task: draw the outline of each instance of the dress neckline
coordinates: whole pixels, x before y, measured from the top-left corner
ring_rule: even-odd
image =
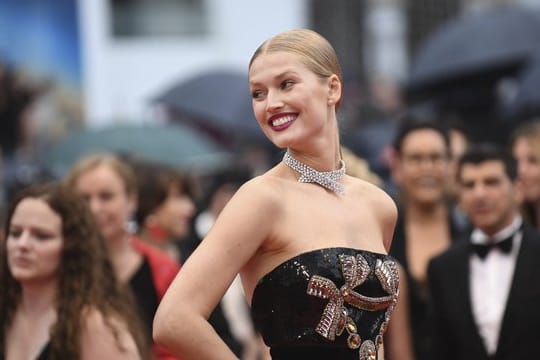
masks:
[[[307,353],[300,348],[312,349],[319,347],[323,349],[334,347],[342,349],[357,350],[350,352],[358,359],[374,359],[383,342],[383,335],[392,312],[397,302],[399,283],[398,265],[391,255],[385,253],[348,247],[332,247],[305,251],[284,261],[259,280],[253,292],[251,310],[256,326],[263,335],[265,342],[275,351],[285,350],[285,358],[304,358]],[[300,350],[294,354],[287,349]]]
[[[336,247],[326,247],[303,251],[283,261],[275,266],[270,270],[263,275],[259,279],[256,283],[251,296],[251,304],[258,287],[265,281],[266,277],[267,278],[284,266],[289,263],[296,260],[301,257],[318,252],[325,251],[336,251],[342,250],[358,252],[368,253],[373,255],[377,257],[391,257],[391,255],[385,253],[368,250],[349,247],[343,246],[338,246]]]

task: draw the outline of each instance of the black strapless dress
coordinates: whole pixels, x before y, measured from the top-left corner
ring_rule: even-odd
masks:
[[[301,359],[350,359],[358,360],[377,359],[377,353],[393,309],[397,301],[399,278],[397,265],[391,256],[372,252],[347,248],[327,248],[304,253],[286,261],[267,274],[258,283],[253,293],[251,309],[255,325],[266,343],[271,349],[272,359],[278,360]]]

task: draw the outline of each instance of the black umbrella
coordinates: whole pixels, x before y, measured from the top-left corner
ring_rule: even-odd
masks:
[[[100,129],[88,129],[76,131],[66,136],[63,140],[49,148],[40,158],[41,165],[59,176],[64,175],[75,162],[82,156],[97,152],[112,152],[144,159],[180,168],[185,170],[206,173],[221,170],[232,163],[232,154],[226,151],[210,139],[188,127],[177,125],[117,125]]]
[[[540,45],[540,15],[531,9],[509,5],[496,7],[477,13],[467,14],[447,22],[423,42],[413,57],[411,73],[405,87],[408,98],[412,100],[436,95],[437,91],[453,90],[460,91],[466,90],[469,84],[475,87],[475,91],[491,90],[499,77],[514,73],[520,69],[530,56]]]
[[[514,95],[501,104],[500,109],[501,119],[511,122],[519,122],[534,117],[540,116],[540,51],[538,51],[528,64],[517,80],[516,90]]]
[[[197,75],[171,87],[155,98],[156,102],[165,106],[172,115],[172,119],[189,124],[218,136],[221,139],[253,139],[264,141],[265,137],[254,116],[252,106],[247,75],[242,73],[228,70],[214,70]]]

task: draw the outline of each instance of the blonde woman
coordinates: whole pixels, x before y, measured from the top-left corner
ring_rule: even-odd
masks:
[[[66,182],[68,186],[84,197],[87,201],[101,234],[104,238],[116,275],[123,284],[127,284],[134,295],[138,308],[138,312],[149,342],[151,338],[153,316],[162,297],[170,283],[180,268],[179,263],[163,252],[137,238],[127,226],[137,206],[137,192],[135,176],[131,167],[126,163],[114,155],[105,153],[90,155],[79,160],[73,167],[67,177]],[[155,356],[161,360],[175,359],[167,351],[155,345],[153,351]]]
[[[382,337],[397,299],[398,289],[398,266],[388,255],[396,218],[396,206],[387,194],[372,184],[345,174],[345,165],[340,155],[340,143],[336,110],[342,100],[342,74],[335,51],[325,38],[310,30],[299,29],[283,32],[267,40],[255,52],[249,64],[249,82],[254,112],[262,131],[278,148],[285,149],[283,161],[265,173],[245,183],[230,200],[201,244],[184,265],[160,304],[154,323],[154,338],[184,359],[235,359],[234,355],[208,324],[207,318],[237,274],[241,274],[245,294],[253,315],[254,321],[274,359],[375,359],[382,354]]]
[[[518,163],[518,179],[524,193],[524,202],[522,208],[522,214],[525,220],[540,230],[540,118],[520,126],[516,129],[512,137],[511,148],[512,152]]]

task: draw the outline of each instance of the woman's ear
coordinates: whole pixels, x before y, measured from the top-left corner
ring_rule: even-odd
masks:
[[[341,97],[342,88],[341,82],[338,76],[334,74],[329,77],[328,82],[328,105],[335,105],[340,101]]]

